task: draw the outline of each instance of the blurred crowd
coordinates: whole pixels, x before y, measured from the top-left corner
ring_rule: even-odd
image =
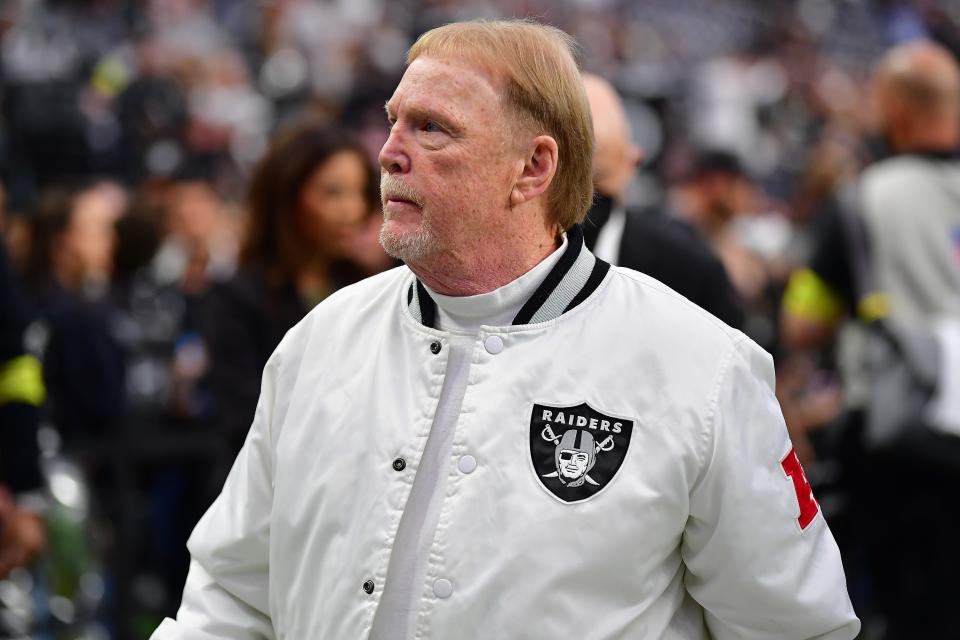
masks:
[[[38,442],[0,429],[0,538],[19,535],[17,561],[0,559],[0,575],[38,555],[44,571],[13,570],[0,586],[0,637],[27,637],[26,628],[42,629],[36,637],[145,637],[161,617],[175,611],[186,570],[186,537],[221,485],[254,413],[261,369],[285,331],[334,290],[396,264],[380,250],[377,153],[388,132],[383,106],[403,71],[405,51],[421,32],[448,21],[478,17],[533,16],[564,28],[579,41],[583,69],[608,80],[623,98],[628,128],[637,144],[621,197],[628,209],[692,227],[723,265],[737,306],[727,318],[775,356],[781,405],[798,454],[844,552],[852,595],[869,639],[883,637],[887,613],[871,573],[851,476],[850,393],[845,387],[837,333],[845,307],[835,307],[832,330],[815,341],[796,331],[789,312],[803,311],[803,280],[821,248],[835,191],[889,151],[877,134],[868,81],[876,60],[894,44],[926,37],[960,55],[960,4],[930,0],[397,0],[7,0],[0,4],[0,332],[0,422],[40,425]]]

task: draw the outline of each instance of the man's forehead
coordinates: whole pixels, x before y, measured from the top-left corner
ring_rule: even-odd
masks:
[[[439,102],[445,99],[462,99],[470,101],[488,101],[499,96],[498,83],[494,75],[484,67],[459,58],[420,57],[410,64],[386,106],[389,113],[401,107],[402,103],[418,99]]]

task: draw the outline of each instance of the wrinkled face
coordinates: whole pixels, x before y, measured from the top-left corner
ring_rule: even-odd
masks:
[[[501,109],[497,82],[484,71],[461,61],[421,57],[412,62],[386,107],[391,128],[389,137],[380,152],[381,184],[385,220],[381,233],[381,242],[388,253],[408,262],[415,262],[444,251],[456,252],[489,239],[496,231],[501,214],[509,210],[510,191],[523,165],[513,118]]]
[[[587,468],[589,461],[589,456],[587,452],[570,449],[564,449],[559,452],[558,466],[558,470],[561,476],[568,480],[575,480],[580,478],[587,472]]]
[[[341,257],[345,254],[350,239],[368,213],[368,205],[365,196],[368,178],[363,158],[353,151],[346,150],[334,154],[315,170],[304,185],[300,195],[298,219],[298,229],[306,244],[332,257]]]

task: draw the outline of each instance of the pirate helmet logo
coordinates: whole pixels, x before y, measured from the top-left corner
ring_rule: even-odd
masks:
[[[596,461],[596,453],[594,449],[594,439],[590,432],[577,429],[570,429],[565,432],[555,450],[555,461],[560,482],[571,487],[579,486],[586,481],[586,475],[592,468]]]
[[[531,419],[531,457],[541,485],[563,502],[579,502],[591,497],[603,489],[617,473],[623,461],[632,433],[633,422],[598,412],[585,403],[577,406],[563,407],[535,404]]]

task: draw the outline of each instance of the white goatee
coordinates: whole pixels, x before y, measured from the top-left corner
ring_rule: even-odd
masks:
[[[379,234],[380,244],[388,255],[406,262],[417,261],[438,252],[441,246],[432,230],[429,216],[423,205],[423,200],[418,193],[392,174],[382,173],[381,178],[381,199],[384,205],[384,221]],[[415,230],[407,232],[399,232],[391,222],[391,218],[385,203],[390,199],[396,199],[410,201],[421,207],[421,222]]]

